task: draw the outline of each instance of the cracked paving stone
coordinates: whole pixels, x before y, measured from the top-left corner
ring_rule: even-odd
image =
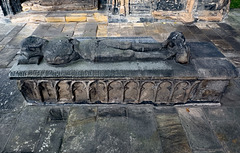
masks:
[[[11,135],[7,144],[4,150],[4,152],[34,152],[34,151],[37,146],[43,127],[46,122],[47,114],[48,112],[46,107],[28,106],[23,110],[21,114],[14,130]]]
[[[158,126],[159,133],[162,144],[163,150],[163,152],[170,153],[190,153],[191,151],[191,149],[188,143],[188,141],[180,120],[178,116],[177,112],[175,108],[167,108],[163,107],[165,108],[156,108],[155,111],[156,118]]]
[[[221,145],[218,143],[217,139],[214,134],[210,127],[210,126],[205,116],[204,117],[204,113],[201,108],[188,108],[182,107],[184,108],[177,108],[182,124],[187,134],[189,142],[191,147],[194,151],[210,149],[221,149]]]
[[[97,107],[74,107],[70,110],[68,120],[65,131],[62,145],[61,150],[61,152],[80,152],[89,153],[96,152],[96,142],[95,138],[96,132],[96,125]]]
[[[39,139],[39,142],[35,150],[35,152],[52,153],[57,153],[60,151],[62,143],[64,133],[66,124],[67,121],[66,121],[68,113],[68,108],[66,107],[62,108],[53,108],[49,110],[48,119],[47,123],[45,124],[44,128],[41,132],[41,135]]]

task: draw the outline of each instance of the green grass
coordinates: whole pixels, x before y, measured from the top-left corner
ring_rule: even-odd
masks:
[[[240,8],[240,0],[231,0],[230,7],[231,8]]]

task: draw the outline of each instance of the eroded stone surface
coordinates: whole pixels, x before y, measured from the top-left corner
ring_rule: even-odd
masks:
[[[125,61],[146,60],[150,61],[157,60],[166,60],[175,59],[176,62],[182,64],[188,64],[190,57],[190,50],[188,46],[185,41],[183,33],[175,31],[170,34],[166,41],[159,43],[155,42],[151,43],[150,42],[146,43],[137,42],[133,39],[134,40],[111,39],[103,38],[105,39],[95,38],[80,41],[75,39],[67,38],[57,38],[49,41],[38,37],[31,36],[23,40],[21,47],[21,56],[18,63],[21,64],[40,64],[42,57],[49,65],[62,65],[81,59],[89,60],[95,62],[108,62]],[[85,30],[89,33],[91,33],[93,27],[97,27],[97,25],[92,23],[88,23]],[[86,36],[96,36],[96,33],[89,35],[85,32],[84,32]],[[47,30],[51,32],[52,26]],[[64,27],[61,25],[61,29]]]
[[[213,122],[212,123],[213,127],[216,135],[218,139],[223,145],[225,149],[230,151],[231,152],[238,152],[240,145],[240,135],[238,130],[235,130],[239,128],[239,127],[240,126],[233,122],[221,121],[215,121]]]
[[[62,146],[61,148],[61,152],[96,152],[96,144],[95,140],[96,130],[96,122],[97,108],[95,107],[75,107],[70,110],[69,114],[69,118],[64,135]]]
[[[208,130],[210,127],[209,123],[207,121],[201,108],[186,108],[182,107],[184,108],[179,108],[177,109],[183,126],[185,129],[187,133],[188,138],[190,142],[190,144],[193,150],[197,150],[214,149],[221,149],[221,145],[216,141],[216,138],[213,132],[213,131]]]
[[[163,152],[172,152],[172,153],[176,152],[176,153],[180,152],[185,153],[190,153],[191,151],[191,147],[190,149],[189,143],[184,130],[182,126],[176,110],[174,109],[176,108],[169,108],[165,107],[167,108],[156,108],[155,111],[156,116],[155,116],[157,121],[159,133],[163,149]]]
[[[4,150],[4,152],[34,152],[37,147],[41,133],[41,131],[43,127],[46,120],[47,113],[46,108],[31,107],[27,107],[23,112],[20,117],[16,127],[10,137],[10,139],[6,146]]]
[[[141,152],[139,153],[152,152],[156,153],[158,152],[162,152],[162,146],[158,132],[156,128],[157,126],[155,120],[152,115],[153,113],[153,109],[149,108],[140,108],[142,107],[136,108],[130,107],[128,110],[128,120],[129,128],[128,128],[130,139],[130,151],[128,152]]]
[[[110,79],[106,80],[72,80],[67,79],[63,81],[53,80],[42,80],[38,81],[28,80],[20,81],[18,82],[20,91],[22,92],[26,100],[29,102],[35,103],[36,102],[40,104],[41,102],[50,103],[87,103],[93,103],[97,102],[106,103],[131,103],[152,102],[156,104],[166,104],[171,105],[179,103],[194,102],[198,101],[203,102],[216,102],[220,101],[222,95],[229,82],[227,81],[199,80],[164,80],[160,79],[144,80],[127,80],[119,79],[119,81],[111,80]]]

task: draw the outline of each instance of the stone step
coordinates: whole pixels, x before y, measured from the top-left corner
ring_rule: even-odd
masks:
[[[94,20],[92,21],[94,22],[108,22],[108,17],[105,13],[94,11],[68,11],[52,12],[48,11],[44,12],[45,11],[40,12],[34,11],[30,11],[28,12],[22,12],[18,14],[11,16],[10,17],[12,23],[20,23],[39,22],[86,22]]]

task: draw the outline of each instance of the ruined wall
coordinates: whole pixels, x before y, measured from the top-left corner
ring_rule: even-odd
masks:
[[[180,21],[185,22],[193,22],[198,20],[215,21],[221,21],[228,11],[229,10],[230,0],[124,0],[119,0],[115,2],[117,0],[112,0],[118,5],[114,4],[114,10],[116,10],[118,10],[118,14],[114,11],[114,14],[117,14],[123,15],[123,13],[121,12],[125,12],[124,16],[125,15],[128,15],[136,17],[144,15],[149,15],[153,18],[152,22],[158,19],[168,19]]]
[[[198,20],[215,21],[221,21],[228,11],[229,10],[230,0],[28,0],[24,3],[20,0],[0,0],[3,11],[5,15],[10,14],[14,14],[20,11],[22,6],[24,11],[34,10],[35,11],[44,11],[67,10],[90,10],[95,9],[104,10],[108,12],[109,16],[116,15],[114,16],[137,17],[147,16],[152,20],[141,20],[142,22],[149,21],[155,21],[165,19],[169,20],[173,20],[185,22],[193,22]],[[131,22],[131,19],[123,21]]]

